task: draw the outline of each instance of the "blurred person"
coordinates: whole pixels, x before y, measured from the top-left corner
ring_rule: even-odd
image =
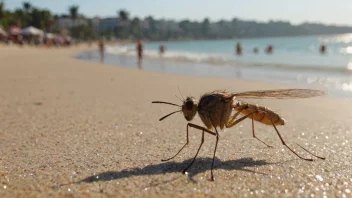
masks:
[[[256,55],[259,51],[258,48],[254,48],[253,51]]]
[[[104,61],[104,57],[105,45],[103,40],[100,40],[98,44],[99,48],[100,55],[101,61],[102,64]]]
[[[164,45],[160,45],[159,50],[159,52],[161,56],[165,53],[166,49]]]
[[[326,47],[323,43],[320,48],[320,52],[321,54],[325,54],[326,52]]]
[[[138,62],[139,66],[140,66],[143,56],[143,44],[141,40],[138,40],[137,42],[136,51],[137,49]]]
[[[242,47],[240,43],[237,43],[236,46],[236,54],[238,55],[242,55],[243,52]]]
[[[273,46],[272,45],[268,45],[268,46],[265,51],[267,51],[265,52],[269,54],[273,53]]]

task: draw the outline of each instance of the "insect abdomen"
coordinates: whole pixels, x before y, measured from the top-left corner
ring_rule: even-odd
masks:
[[[262,123],[268,125],[272,125],[272,121],[275,125],[283,125],[285,124],[285,120],[282,118],[276,113],[269,109],[264,106],[255,105],[241,102],[237,102],[234,107],[234,108],[236,111],[240,111],[242,114],[247,115],[251,113],[254,113],[248,118],[253,118],[254,120]]]

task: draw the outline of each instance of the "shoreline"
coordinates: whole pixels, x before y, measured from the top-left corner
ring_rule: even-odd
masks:
[[[264,197],[301,196],[332,197],[342,195],[349,196],[352,185],[350,178],[352,171],[349,160],[352,153],[350,141],[352,137],[351,118],[352,108],[350,99],[325,96],[298,100],[245,100],[254,104],[264,105],[278,113],[287,121],[286,125],[278,128],[286,142],[302,156],[312,157],[293,143],[299,143],[316,154],[328,158],[324,160],[315,159],[311,162],[300,160],[281,144],[274,128],[256,122],[256,133],[263,141],[275,147],[267,148],[252,137],[251,120],[245,120],[238,125],[220,132],[220,138],[215,160],[214,176],[215,182],[208,182],[215,142],[213,136],[206,135],[204,144],[197,159],[187,175],[181,174],[182,169],[187,166],[195,155],[201,139],[201,132],[191,129],[189,134],[190,144],[175,158],[167,162],[159,161],[173,155],[186,141],[186,121],[181,114],[175,114],[160,122],[161,117],[177,109],[172,106],[151,104],[151,101],[158,100],[181,104],[174,94],[180,95],[179,88],[183,96],[191,95],[198,98],[205,93],[219,88],[237,92],[257,90],[291,88],[315,88],[310,85],[297,85],[215,77],[188,76],[176,74],[161,73],[133,68],[83,61],[74,58],[79,52],[87,50],[87,44],[82,46],[62,49],[8,48],[0,47],[0,118],[3,122],[0,126],[0,149],[2,153],[0,164],[1,197],[67,197],[71,196],[94,197],[166,197],[170,196],[187,197],[221,196],[226,197],[236,196],[243,197],[253,195]],[[197,115],[193,123],[203,125]]]
[[[327,70],[332,71],[338,73],[338,72],[345,73],[351,72],[350,68],[344,65],[337,65],[339,64],[332,65],[310,64],[295,64],[283,62],[282,63],[278,62],[243,62],[243,59],[228,59],[228,57],[216,57],[222,54],[218,54],[207,54],[208,59],[202,60],[194,60],[190,58],[184,57],[181,59],[176,59],[180,57],[163,57],[166,59],[177,61],[200,62],[204,63],[208,63],[216,65],[220,65],[237,64],[245,66],[268,66],[273,65],[272,67],[282,66],[283,68],[292,69],[298,68],[304,70],[320,70],[319,67],[321,66],[324,68],[321,70]],[[125,41],[123,42],[116,42],[117,45],[113,44],[109,44],[110,49],[119,46],[123,46],[134,45],[135,43],[131,41]],[[159,54],[158,49],[148,49],[151,50],[155,50],[156,54],[148,58],[160,58]],[[118,53],[111,51],[111,53],[116,55],[120,55],[133,56],[130,54],[125,52],[121,53]],[[219,40],[199,40],[200,42],[207,41],[221,41],[234,40],[232,39],[221,39]],[[150,41],[152,42],[144,42],[151,44],[160,43],[165,41]],[[181,43],[187,41],[169,41],[171,43]],[[201,52],[187,51],[183,51],[186,52],[195,53],[199,53]],[[241,58],[242,56],[233,55],[233,57]],[[269,57],[274,54],[267,54],[264,56]],[[252,56],[254,54],[248,53],[249,56]],[[255,56],[260,56],[261,54]],[[192,42],[195,40],[191,40]]]
[[[146,59],[156,60],[160,59],[166,60],[171,62],[198,63],[208,64],[216,66],[227,66],[250,67],[264,68],[273,69],[281,69],[285,70],[302,71],[327,71],[335,73],[344,74],[349,74],[352,72],[352,68],[350,69],[346,67],[347,68],[339,68],[336,66],[319,68],[319,65],[303,65],[279,63],[247,63],[239,61],[229,61],[231,60],[223,61],[216,61],[208,60],[197,62],[187,59],[182,59],[170,58],[160,57],[147,57]],[[109,53],[112,55],[133,57],[135,56],[124,54]],[[117,45],[126,44],[134,44],[132,43],[127,42],[125,43],[116,43]],[[112,47],[117,46],[114,44],[110,44],[106,47]],[[82,53],[79,54],[83,54],[83,51]]]
[[[153,42],[177,42],[196,41],[210,41],[227,40],[231,40],[248,39],[252,39],[271,38],[284,38],[297,37],[316,36],[322,36],[341,35],[345,35],[352,34],[352,32],[348,32],[350,33],[340,33],[322,34],[311,34],[293,35],[275,36],[267,36],[249,37],[238,37],[228,38],[210,39],[178,39],[160,40],[146,40],[148,43]],[[126,41],[133,42],[132,40],[128,40]]]
[[[295,68],[272,65],[264,68],[260,65],[253,64],[249,65],[244,63],[233,63],[232,65],[224,64],[222,65],[203,62],[196,62],[184,60],[178,60],[156,57],[145,57],[142,64],[143,70],[163,73],[178,74],[190,76],[215,77],[220,77],[234,79],[254,80],[258,81],[280,83],[295,85],[309,85],[321,89],[326,89],[335,96],[352,98],[352,90],[350,91],[346,89],[345,82],[349,82],[349,73],[343,72],[336,72],[327,76],[326,75],[326,70],[322,69],[319,71],[311,71],[310,68],[304,68],[304,70],[300,70],[301,66],[296,66]],[[138,68],[135,57],[130,55],[119,55],[106,53],[105,58],[105,63],[117,66],[123,65],[124,67],[133,68]],[[99,62],[99,54],[94,51],[85,51],[76,56],[78,59],[90,62]]]

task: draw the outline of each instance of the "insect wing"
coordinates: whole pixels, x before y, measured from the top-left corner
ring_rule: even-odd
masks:
[[[247,98],[268,99],[272,98],[279,99],[288,99],[303,98],[307,98],[319,96],[326,95],[326,92],[320,90],[302,89],[278,89],[274,90],[269,90],[253,91],[237,93],[233,93],[232,96],[233,96],[241,98]]]

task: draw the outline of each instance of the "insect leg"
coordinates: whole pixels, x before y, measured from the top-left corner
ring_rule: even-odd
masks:
[[[187,133],[186,140],[187,140],[183,147],[173,156],[167,159],[163,159],[160,161],[168,161],[172,159],[178,155],[185,147],[187,144],[188,146],[189,140],[189,127],[195,128],[203,131],[204,133],[204,131],[212,135],[216,135],[217,134],[203,127],[190,123],[188,123],[187,126]]]
[[[190,123],[188,123],[187,126],[188,128],[188,126],[194,128],[201,130],[215,136],[218,135],[212,131],[211,131],[204,127]]]
[[[310,154],[320,159],[325,160],[325,158],[323,157],[318,156],[312,153],[297,143],[296,142],[297,145]]]
[[[191,167],[195,160],[204,142],[204,131],[205,133],[204,129],[202,132],[202,136],[201,143],[197,151],[197,152],[192,161],[182,172],[184,175],[186,173],[187,169]]]
[[[238,116],[241,112],[242,110],[235,113],[237,114],[234,114],[232,118],[230,118],[232,119],[227,122],[230,123],[234,121]]]
[[[187,126],[187,131],[186,138],[186,142],[182,148],[173,156],[167,159],[163,159],[160,161],[168,161],[172,159],[178,155],[183,149],[183,147],[184,149],[187,144],[188,146],[189,140],[189,135],[188,124]]]
[[[257,112],[253,112],[239,119],[234,122],[233,121],[238,115],[241,111],[240,111],[236,113],[233,117],[228,123],[226,126],[228,128],[229,128],[237,124],[243,120],[247,118],[253,114]],[[263,141],[257,137],[256,137],[255,133],[254,124],[253,116],[252,119],[252,133],[254,138],[255,138],[264,144],[269,147],[273,147],[267,144]]]
[[[272,125],[276,131],[283,145],[287,147],[288,149],[298,157],[301,159],[308,161],[313,161],[313,159],[310,159],[302,157],[299,155],[294,151],[287,145],[286,145],[285,141],[284,141],[275,125],[270,116],[267,114],[272,124]]]
[[[230,128],[242,121],[249,117],[249,116],[253,115],[254,112],[251,113],[242,117],[238,119],[233,122],[229,122],[226,124],[226,128]]]
[[[213,156],[211,168],[211,176],[210,181],[214,181],[213,170],[214,163],[215,157],[216,152],[219,138],[218,132],[215,126],[214,126],[216,133],[216,142]]]
[[[267,144],[263,141],[257,137],[256,138],[254,126],[254,120],[252,116],[252,129],[253,137],[255,138],[267,146],[267,147],[271,147],[271,148],[273,147]]]

